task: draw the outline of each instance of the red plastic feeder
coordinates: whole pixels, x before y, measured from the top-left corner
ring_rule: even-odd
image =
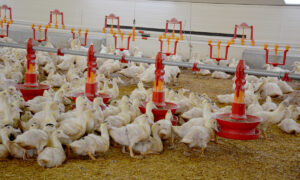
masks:
[[[72,96],[72,100],[76,100],[77,97],[86,95],[85,96],[91,101],[92,101],[97,97],[102,97],[104,103],[107,103],[111,97],[111,96],[107,94],[97,93],[97,83],[95,82],[96,80],[96,68],[97,66],[96,59],[94,56],[95,51],[94,50],[94,46],[92,45],[91,44],[88,51],[87,74],[87,80],[85,88],[85,92],[77,93]]]
[[[22,94],[25,101],[31,100],[32,99],[37,96],[42,96],[44,92],[44,91],[49,89],[49,85],[39,84],[37,82],[37,77],[35,60],[36,58],[35,52],[33,49],[33,41],[31,38],[28,40],[27,47],[27,54],[26,59],[27,57],[27,63],[25,77],[25,83],[23,84],[18,84],[17,83],[16,88],[19,89]]]
[[[234,34],[234,36],[232,40],[232,44],[234,44],[235,40],[236,38],[237,40],[237,33],[238,29],[242,29],[243,33],[242,31],[241,45],[244,45],[245,40],[251,40],[251,46],[254,46],[255,44],[254,38],[253,35],[254,32],[252,24],[250,27],[247,23],[243,22],[245,23],[241,23],[240,25],[235,25]],[[246,29],[250,29],[250,39],[246,39],[245,36],[245,30],[248,30]]]
[[[227,42],[227,46],[226,44],[225,49],[226,47],[225,51],[225,55],[224,57],[220,57],[220,52],[221,46],[222,48],[221,42],[219,39],[218,42],[216,45],[212,45],[212,41],[210,40],[209,39],[208,44],[210,48],[210,59],[214,59],[219,63],[220,60],[227,60],[228,54],[228,50],[230,46],[230,42]],[[217,47],[217,56],[215,57],[213,57],[213,47],[217,46],[215,47]]]
[[[218,124],[218,131],[215,131],[216,135],[226,138],[230,139],[243,140],[251,140],[259,138],[260,132],[256,128],[262,120],[260,117],[253,116],[245,114],[246,106],[244,102],[244,90],[245,92],[244,86],[246,82],[245,80],[244,67],[245,69],[244,61],[240,60],[236,70],[236,82],[235,80],[236,86],[235,91],[234,102],[232,105],[232,113],[220,114],[216,116],[216,120]]]
[[[3,20],[4,23],[8,23],[7,22],[11,24],[13,23],[12,16],[12,11],[11,7],[8,7],[7,5],[4,5],[0,6],[0,19]],[[7,18],[7,9],[9,12],[9,21]],[[4,9],[4,15],[2,19],[2,12]]]
[[[164,65],[162,63],[164,54],[161,52],[159,52],[156,57],[155,68],[156,66],[155,75],[154,90],[152,98],[153,103],[156,105],[157,109],[153,109],[152,112],[154,116],[154,121],[157,121],[161,119],[164,119],[166,114],[170,109],[173,115],[175,113],[176,111],[178,106],[176,104],[168,102],[165,102],[164,93],[164,77],[163,77],[165,73],[164,69]],[[148,102],[144,102],[139,108],[142,113],[145,113],[145,107],[147,103]],[[178,118],[173,116],[172,124],[175,125],[177,124]]]
[[[54,9],[56,10],[50,11],[50,19],[48,24],[48,28],[50,28],[52,23],[53,15],[55,15],[55,29],[59,28],[58,27],[58,17],[60,14],[61,18],[61,25],[62,29],[65,29],[64,21],[64,17],[63,12],[62,12],[57,9]]]
[[[36,36],[36,31],[35,26],[36,25],[32,24],[33,35],[33,39],[39,42],[39,43],[42,42],[47,41],[47,34],[48,26],[45,26],[43,30],[44,30],[44,37],[43,39],[41,38],[42,30],[41,24],[38,25],[38,33],[39,31],[38,35],[38,39]]]
[[[9,31],[9,27],[10,23],[8,20],[6,23],[6,33],[4,32],[5,30],[4,29],[4,25],[5,21],[4,23],[1,19],[0,22],[0,29],[1,27],[0,34],[0,38],[8,37]]]

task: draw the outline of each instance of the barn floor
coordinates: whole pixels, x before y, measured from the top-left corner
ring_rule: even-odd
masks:
[[[209,143],[204,155],[195,151],[191,152],[190,156],[183,155],[183,152],[189,150],[183,145],[177,143],[175,149],[168,149],[166,145],[163,153],[159,155],[150,155],[141,160],[130,158],[128,154],[122,154],[121,149],[116,147],[111,147],[107,153],[93,161],[86,158],[70,158],[60,167],[48,169],[44,169],[38,165],[35,159],[30,159],[25,161],[16,159],[0,160],[0,179],[100,179],[159,179],[262,179],[300,179],[300,137],[283,133],[278,127],[274,125],[267,130],[268,138],[251,141],[244,141],[230,140],[219,138],[219,145],[213,142]],[[183,73],[180,78],[178,85],[171,87],[175,89],[183,87],[192,91],[201,93],[205,93],[213,99],[219,94],[232,93],[232,80],[219,80],[213,79],[209,76],[192,75],[191,73]],[[120,88],[122,95],[130,93],[134,86]]]

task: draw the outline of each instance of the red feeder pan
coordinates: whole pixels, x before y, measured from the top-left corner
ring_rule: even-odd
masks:
[[[254,116],[248,115],[247,114],[245,119],[241,120],[237,120],[232,118],[231,113],[226,113],[228,114],[220,114],[216,116],[216,121],[218,122],[219,126],[219,130],[215,131],[216,135],[226,138],[230,139],[243,140],[253,140],[259,138],[260,132],[256,128],[259,124],[261,122],[261,118]]]
[[[178,106],[176,104],[168,102],[165,102],[165,106],[161,107],[160,107],[157,109],[153,109],[152,112],[154,116],[154,120],[155,122],[159,120],[164,119],[166,114],[169,111],[167,110],[171,110],[171,111],[173,115],[176,111]],[[145,109],[147,102],[144,102],[139,108],[142,113],[145,113],[146,111],[146,107]],[[178,118],[179,117],[173,116],[173,120],[172,123],[173,125],[177,124]]]
[[[49,89],[50,87],[47,85],[43,84],[39,84],[36,86],[28,86],[24,84],[17,84],[16,87],[22,94],[25,101],[31,100],[32,99],[37,96],[43,96],[44,91]]]

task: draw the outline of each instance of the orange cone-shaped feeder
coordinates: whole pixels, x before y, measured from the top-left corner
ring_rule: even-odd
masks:
[[[32,99],[37,96],[42,96],[44,92],[44,91],[49,89],[49,85],[42,84],[38,84],[37,81],[37,76],[35,58],[36,60],[35,50],[33,50],[33,40],[31,37],[28,41],[27,46],[27,55],[26,57],[27,61],[25,77],[25,83],[23,84],[17,84],[16,86],[21,92],[25,101],[31,100]]]
[[[216,120],[218,124],[218,130],[214,132],[219,136],[230,139],[245,140],[251,140],[259,138],[260,131],[255,128],[259,125],[260,121],[261,123],[261,118],[254,116],[250,115],[246,115],[245,112],[246,106],[244,100],[245,95],[245,91],[244,86],[246,82],[245,79],[244,69],[245,69],[244,61],[241,59],[236,69],[236,79],[235,83],[236,85],[234,96],[234,102],[232,105],[232,113],[220,114],[216,116]]]
[[[159,52],[156,57],[155,68],[156,66],[155,72],[154,91],[153,90],[152,100],[154,104],[155,104],[157,108],[152,110],[152,112],[154,116],[154,121],[157,121],[165,118],[166,113],[167,113],[169,109],[174,115],[176,111],[178,106],[176,104],[168,102],[165,102],[164,91],[164,76],[165,72],[164,70],[164,66],[162,63],[165,55],[161,52]],[[146,112],[146,109],[145,109],[147,102],[142,103],[142,106],[139,107],[141,112],[144,113]],[[172,125],[176,125],[178,120],[177,116],[173,116]]]

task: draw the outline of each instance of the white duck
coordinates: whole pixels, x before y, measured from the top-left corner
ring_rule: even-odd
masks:
[[[234,102],[234,94],[227,94],[223,95],[217,95],[217,98],[218,102],[226,104],[229,104]]]
[[[273,111],[277,109],[277,104],[272,102],[272,98],[269,96],[267,96],[266,101],[262,106],[262,107],[264,111]]]
[[[214,78],[221,79],[227,79],[231,77],[232,76],[224,72],[220,71],[215,71],[212,73],[212,77]]]
[[[251,114],[255,114],[257,112],[264,110],[262,106],[260,105],[258,100],[259,96],[259,94],[256,94],[254,99],[252,103],[252,104],[249,105],[247,109],[247,113],[251,115]]]
[[[112,99],[114,99],[118,97],[119,95],[119,88],[117,83],[118,79],[114,78],[112,83],[113,85],[114,86],[110,89],[108,86],[107,82],[105,80],[104,85],[104,89],[99,92],[102,93],[108,94],[112,96]]]
[[[184,112],[181,116],[185,119],[190,119],[200,117],[203,115],[202,108],[196,107],[194,107],[188,111]]]
[[[153,121],[152,117],[147,116],[152,111],[148,111],[148,113],[142,115],[136,118],[136,119],[133,124],[128,124],[119,128],[113,127],[110,128],[110,135],[113,139],[114,141],[123,146],[123,150],[126,145],[129,149],[131,157],[135,158],[138,156],[135,156],[133,151],[133,147],[136,143],[147,140],[149,139],[151,131],[150,129],[150,125]],[[150,107],[151,103],[153,108],[153,102],[148,102],[148,103]]]
[[[31,127],[31,129],[18,136],[17,137],[14,141],[16,143],[25,149],[36,149],[38,154],[40,154],[40,153],[48,143],[48,134],[44,131],[40,129],[37,129],[37,128],[34,123]]]
[[[204,126],[205,122],[205,119],[201,117],[197,118],[195,118],[191,119],[187,122],[180,126],[172,126],[172,129],[175,135],[176,135],[180,138],[183,138],[189,131],[191,127],[196,126]]]
[[[172,124],[171,120],[173,119],[173,115],[171,111],[172,110],[168,110],[168,111],[165,116],[165,119],[162,119],[156,122],[157,123],[159,124],[159,137],[164,140],[169,139],[171,138],[172,132]]]
[[[136,64],[130,63],[128,67],[126,69],[122,69],[119,73],[127,77],[132,78],[137,78],[139,77],[141,73],[143,73],[145,69],[144,65],[140,64],[142,65],[138,66],[134,65]]]
[[[181,142],[186,144],[190,147],[188,148],[201,148],[202,152],[203,155],[205,150],[205,149],[207,146],[207,144],[210,140],[211,139],[210,132],[209,128],[207,128],[203,126],[192,126],[187,133],[181,141]]]
[[[61,165],[65,161],[66,157],[64,150],[60,141],[59,142],[59,138],[67,138],[69,137],[62,132],[64,131],[59,130],[55,130],[50,136],[50,138],[48,146],[38,155],[37,161],[40,166],[45,167],[49,167],[47,168],[53,167],[57,167]]]
[[[93,116],[94,121],[94,125],[93,130],[97,129],[99,128],[101,123],[103,123],[104,119],[104,115],[101,107],[104,104],[102,98],[100,97],[98,97],[94,99],[93,104],[93,110],[94,118]],[[89,128],[89,123],[88,126]]]
[[[281,103],[276,110],[276,111],[271,112],[265,111],[260,111],[256,113],[252,114],[254,115],[262,118],[262,122],[259,125],[259,129],[260,127],[263,136],[266,137],[266,131],[269,126],[269,125],[279,123],[283,118],[285,114],[285,107],[284,103]]]
[[[69,69],[70,66],[71,68],[71,64],[74,64],[76,57],[77,56],[71,55],[65,54],[67,55],[65,55],[61,57],[60,56],[61,62],[59,65],[57,65],[58,68],[65,71]]]
[[[107,121],[109,125],[109,126],[120,127],[125,125],[131,122],[131,115],[129,113],[130,108],[129,107],[127,103],[122,103],[121,105],[120,103],[121,112],[118,114],[113,116],[109,116],[105,118],[105,121]]]
[[[146,89],[145,89],[142,81],[141,81],[137,84],[137,88],[132,91],[130,97],[130,99],[138,99],[140,101],[145,101],[147,98],[147,93]]]
[[[283,120],[282,119],[281,123],[278,124],[278,127],[285,132],[290,134],[292,133],[299,134],[300,132],[300,124],[298,124],[295,120],[288,118]]]
[[[140,153],[142,155],[152,154],[156,154],[162,152],[163,150],[163,144],[161,139],[160,138],[159,133],[160,127],[160,123],[158,122],[156,123],[154,123],[151,128],[152,132],[152,136],[150,136],[148,140],[142,141],[137,143],[133,146],[133,150],[136,152]]]
[[[26,159],[26,150],[24,149],[16,143],[10,140],[10,136],[13,131],[13,129],[11,125],[5,125],[0,131],[0,133],[3,144],[9,152],[9,154],[13,157],[17,158],[21,158]]]
[[[87,124],[89,121],[93,120],[93,114],[92,110],[83,110],[85,101],[83,97],[81,97],[81,96],[76,99],[76,109],[72,111],[74,112],[73,116],[72,114],[65,119],[60,122],[60,126],[59,129],[63,130],[64,133],[69,136],[71,140],[76,140],[83,136],[86,132]]]
[[[9,156],[9,152],[5,145],[1,144],[0,145],[0,159],[4,159],[8,157]]]
[[[277,83],[272,82],[268,82],[268,80],[264,80],[264,83],[261,89],[262,90],[262,94],[264,97],[269,96],[274,97],[278,96],[282,96],[283,94],[280,88],[277,84]]]
[[[300,62],[299,61],[295,61],[293,65],[293,72],[296,74],[300,74]]]
[[[73,142],[69,145],[74,153],[78,155],[84,156],[89,155],[90,158],[94,160],[95,160],[95,157],[94,156],[100,153],[104,153],[104,152],[108,151],[110,143],[109,142],[109,136],[106,123],[102,123],[99,130],[101,132],[101,136],[94,134],[90,134],[86,136],[79,140]]]

